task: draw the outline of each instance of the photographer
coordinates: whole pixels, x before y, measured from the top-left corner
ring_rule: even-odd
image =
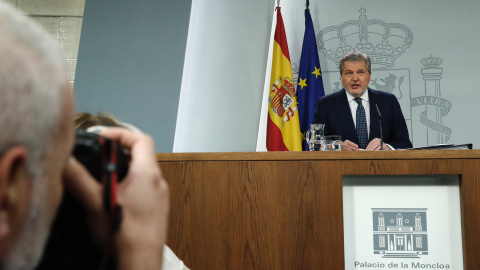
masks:
[[[120,121],[110,114],[105,112],[101,112],[97,114],[91,114],[87,112],[77,113],[75,117],[75,129],[82,131],[96,132],[102,128],[115,126],[127,129],[136,132],[142,132],[138,128],[131,124]],[[162,270],[188,270],[184,263],[177,256],[167,245],[164,245],[163,256]],[[62,210],[66,212],[65,218],[71,218],[67,215],[72,212],[69,206],[62,209],[60,209],[60,215]],[[85,256],[77,256],[85,262]],[[69,224],[70,227],[79,226],[76,224]],[[117,164],[121,158],[117,156]],[[82,242],[82,239],[77,239],[77,242]],[[67,266],[71,269],[71,265],[62,265]],[[78,253],[83,253],[80,249]],[[75,237],[83,237],[81,235]],[[54,264],[51,266],[59,266]],[[122,165],[118,164],[117,167]],[[119,168],[118,171],[122,171]],[[90,256],[91,258],[95,256]],[[58,222],[58,215],[57,220]]]
[[[3,129],[0,133],[0,269],[33,269],[41,257],[46,239],[60,202],[64,188],[79,199],[87,214],[89,224],[99,245],[110,249],[116,259],[117,269],[159,269],[162,264],[162,256],[166,235],[169,200],[168,187],[156,162],[153,140],[145,134],[132,132],[122,128],[113,128],[102,131],[102,135],[118,142],[130,151],[131,159],[128,173],[118,187],[117,201],[122,207],[123,220],[119,229],[116,233],[110,231],[108,218],[104,211],[102,187],[71,155],[74,138],[74,106],[72,91],[62,57],[49,35],[34,22],[0,0],[0,125]]]

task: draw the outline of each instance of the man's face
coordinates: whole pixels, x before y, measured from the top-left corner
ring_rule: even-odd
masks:
[[[344,69],[342,75],[342,83],[344,87],[348,93],[355,97],[361,97],[365,92],[368,86],[371,79],[371,76],[367,69],[366,61],[358,61],[354,62],[346,61],[344,63]]]
[[[17,238],[10,252],[10,256],[5,261],[5,266],[14,269],[32,269],[38,262],[42,254],[48,234],[61,200],[63,193],[63,188],[62,175],[72,150],[74,138],[74,128],[73,124],[74,110],[74,105],[71,90],[69,91],[63,91],[63,105],[61,114],[60,131],[54,140],[51,153],[47,158],[48,166],[47,170],[44,174],[43,179],[30,179],[33,181],[37,181],[41,182],[31,190],[31,198],[27,209],[21,211],[27,211],[26,216]],[[31,184],[29,188],[33,188]]]

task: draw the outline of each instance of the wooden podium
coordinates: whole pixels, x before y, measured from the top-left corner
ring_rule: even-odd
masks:
[[[411,150],[407,151],[316,152],[267,152],[221,153],[181,153],[157,154],[157,160],[171,188],[171,205],[167,243],[189,268],[196,270],[228,269],[345,269],[343,224],[342,175],[435,175],[450,174],[459,175],[462,224],[463,262],[465,270],[480,270],[480,150]]]

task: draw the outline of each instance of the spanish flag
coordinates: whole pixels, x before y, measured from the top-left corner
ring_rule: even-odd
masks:
[[[280,7],[276,7],[277,17],[277,21],[274,38],[273,47],[272,66],[270,84],[268,111],[267,128],[266,145],[268,151],[302,151],[302,137],[300,129],[297,104],[297,100],[293,78],[289,53],[285,31],[282,16],[280,11]]]

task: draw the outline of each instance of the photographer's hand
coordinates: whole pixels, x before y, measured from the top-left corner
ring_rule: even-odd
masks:
[[[102,131],[101,135],[117,141],[124,147],[130,150],[131,160],[128,173],[124,180],[118,186],[118,201],[123,209],[123,219],[119,231],[113,235],[117,260],[119,269],[158,269],[162,264],[163,246],[166,240],[166,234],[169,204],[169,195],[168,186],[162,175],[156,159],[153,141],[149,136],[138,132],[134,133],[123,128],[110,128]],[[106,245],[109,241],[100,237],[109,227],[108,220],[103,208],[102,189],[101,185],[90,176],[83,167],[74,161],[71,161],[65,174],[65,183],[68,190],[81,201],[87,210],[89,218],[98,225],[96,231],[101,233],[95,235]]]
[[[72,156],[69,160],[63,177],[66,191],[78,200],[82,205],[85,210],[89,230],[92,235],[97,248],[101,252],[107,250],[107,246],[111,245],[112,241],[110,235],[109,219],[105,211],[103,197],[103,187],[98,181],[93,178],[85,167]]]

